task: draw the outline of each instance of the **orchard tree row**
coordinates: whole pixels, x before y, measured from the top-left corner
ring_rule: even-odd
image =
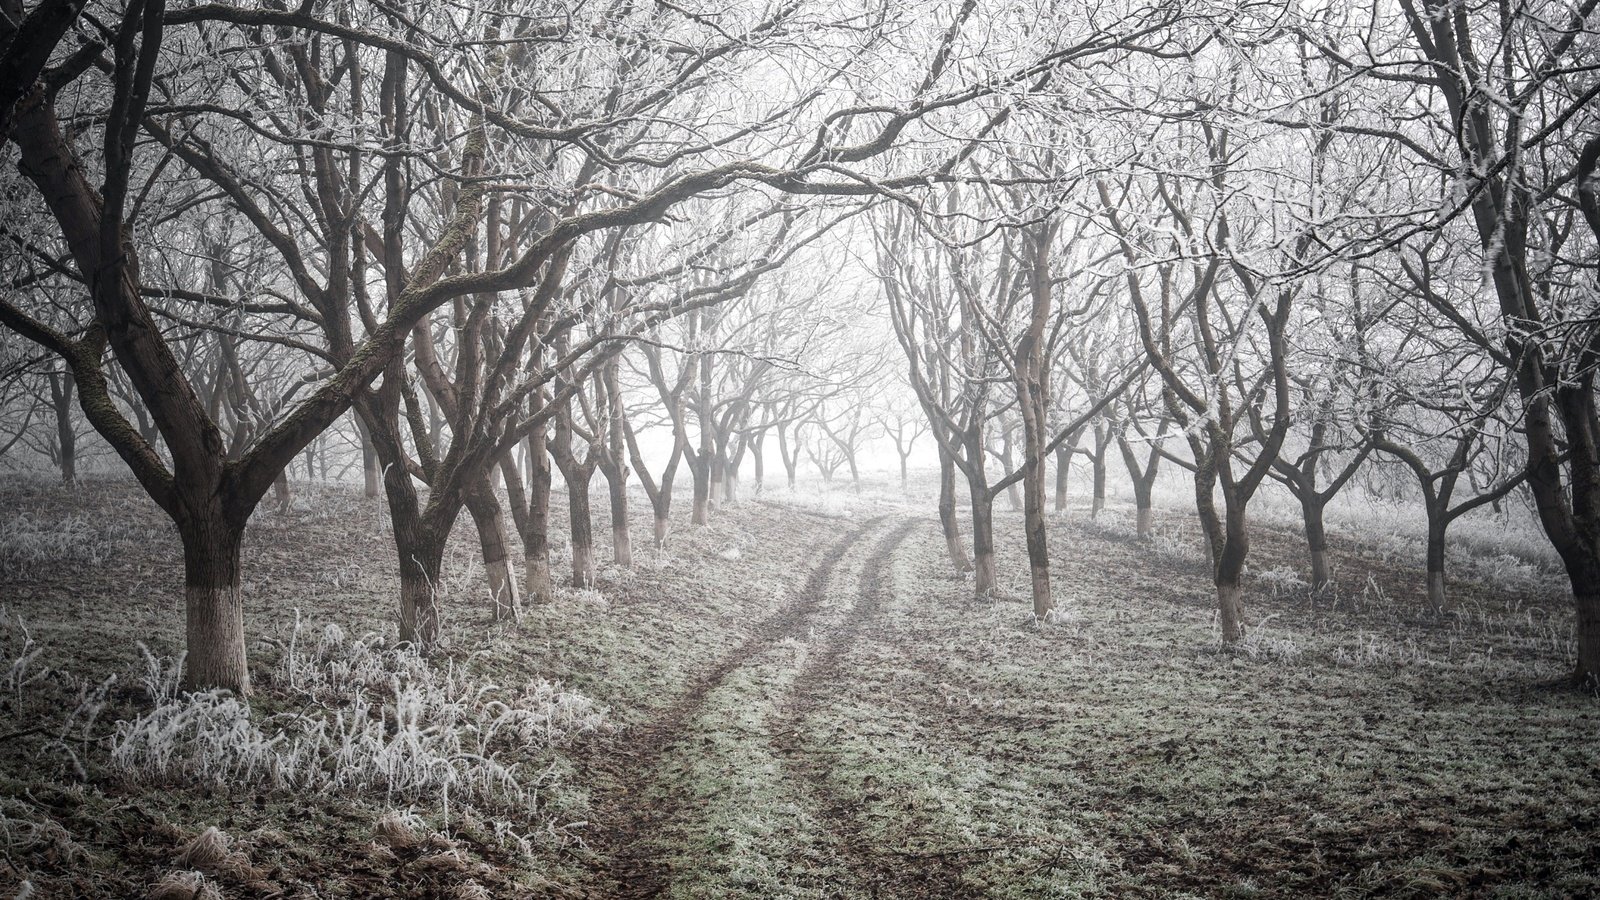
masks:
[[[1179,468],[1190,474],[1225,643],[1242,638],[1250,502],[1274,482],[1300,502],[1313,588],[1330,581],[1324,511],[1339,493],[1375,473],[1407,472],[1426,510],[1428,602],[1444,608],[1447,528],[1466,512],[1525,494],[1573,584],[1580,681],[1600,676],[1600,415],[1596,408],[1599,124],[1595,3],[1408,0],[1351,4],[1164,2],[491,2],[465,5],[328,0],[259,4],[0,0],[0,131],[6,153],[0,238],[0,459],[45,458],[72,484],[82,453],[114,456],[173,521],[184,550],[189,686],[249,692],[240,539],[260,504],[290,505],[290,472],[327,480],[363,472],[367,494],[384,496],[399,566],[399,635],[426,651],[439,644],[444,544],[464,511],[475,527],[497,616],[549,598],[554,580],[595,581],[594,475],[605,485],[614,563],[631,565],[630,483],[650,502],[655,546],[667,540],[676,498],[698,525],[752,484],[794,480],[802,464],[858,481],[867,442],[892,445],[903,481],[918,444],[937,456],[940,517],[952,565],[983,596],[997,590],[993,506],[1002,495],[1023,512],[1034,615],[1053,615],[1046,498],[1062,506],[1072,459],[1088,458],[1097,510],[1118,460],[1132,483],[1140,537],[1149,535],[1157,474]],[[573,571],[552,573],[550,505],[564,483]]]

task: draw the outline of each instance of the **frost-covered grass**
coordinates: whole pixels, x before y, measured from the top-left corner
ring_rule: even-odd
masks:
[[[0,576],[11,578],[38,578],[61,566],[96,566],[102,564],[107,554],[117,552],[118,545],[127,536],[91,522],[85,517],[75,515],[60,519],[42,520],[27,513],[21,513],[0,518]]]
[[[1064,623],[1034,628],[1020,602],[972,603],[968,583],[949,578],[931,518],[896,563],[894,597],[847,639],[827,697],[795,723],[783,712],[794,699],[779,654],[751,661],[708,698],[689,744],[662,775],[695,801],[693,822],[661,836],[682,896],[943,896],[960,891],[999,897],[1498,895],[1588,895],[1600,888],[1588,859],[1600,788],[1584,778],[1595,697],[1555,686],[1570,658],[1571,613],[1541,584],[1527,597],[1464,579],[1445,617],[1424,614],[1420,586],[1398,560],[1381,565],[1341,539],[1331,548],[1347,562],[1343,583],[1315,594],[1304,583],[1295,535],[1262,528],[1247,585],[1248,636],[1233,652],[1218,648],[1211,587],[1199,555],[1136,544],[1120,530],[1075,514],[1053,524],[1054,577]],[[1021,571],[1019,522],[1003,518],[1001,572]],[[1199,547],[1187,517],[1161,516],[1156,526],[1175,548]],[[797,646],[790,671],[803,671],[820,637]],[[771,735],[789,728],[799,737],[800,759]],[[814,635],[825,636],[843,617],[821,614]],[[855,577],[851,563],[836,584],[848,593]],[[822,777],[823,788],[807,785],[802,768]]]
[[[604,710],[586,697],[539,678],[508,689],[479,679],[469,663],[432,664],[407,647],[391,648],[378,638],[351,639],[335,624],[319,630],[294,628],[269,683],[281,697],[310,710],[259,714],[229,693],[177,694],[177,663],[164,664],[146,653],[146,691],[156,699],[153,709],[117,723],[108,746],[113,770],[139,783],[266,787],[281,791],[382,795],[386,803],[426,804],[447,815],[452,801],[461,809],[538,819],[538,794],[550,772],[529,765],[532,754],[608,727]]]
[[[665,550],[650,548],[648,510],[635,506],[635,568],[611,567],[602,505],[597,506],[599,584],[570,590],[558,500],[555,601],[529,608],[521,628],[492,623],[475,584],[470,521],[453,538],[447,570],[448,655],[424,662],[393,647],[394,563],[381,506],[346,491],[299,488],[295,510],[263,512],[247,537],[245,604],[258,692],[247,708],[225,696],[178,697],[174,665],[182,623],[176,557],[163,518],[131,493],[29,494],[39,524],[78,515],[94,523],[131,508],[144,539],[91,566],[52,567],[1,581],[0,667],[17,669],[16,689],[0,685],[0,722],[47,720],[50,728],[0,744],[0,897],[28,878],[38,896],[222,895],[611,896],[616,848],[636,845],[668,875],[667,896],[769,897],[946,896],[959,892],[1004,897],[1491,895],[1586,896],[1600,891],[1588,854],[1600,800],[1591,772],[1595,697],[1556,687],[1572,652],[1571,612],[1544,565],[1512,537],[1453,561],[1451,607],[1440,617],[1425,611],[1417,533],[1399,519],[1361,535],[1333,521],[1334,586],[1312,593],[1296,520],[1258,516],[1246,586],[1247,640],[1232,652],[1218,647],[1212,592],[1191,513],[1159,512],[1152,542],[1134,542],[1131,508],[1115,499],[1093,524],[1080,507],[1050,521],[1058,617],[1032,622],[1018,515],[998,509],[1002,597],[980,605],[947,570],[925,483],[905,505],[892,479],[864,490],[751,491],[701,529],[688,526],[686,492]],[[892,562],[876,613],[856,615],[868,553],[908,509],[923,518]],[[816,607],[797,620],[781,619],[833,542],[882,514],[840,561]],[[671,813],[637,834],[615,831],[650,808]]]

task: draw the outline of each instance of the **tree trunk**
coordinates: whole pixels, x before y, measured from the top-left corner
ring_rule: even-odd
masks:
[[[764,480],[764,463],[762,455],[762,443],[764,439],[764,431],[751,441],[754,476],[753,490],[754,495],[759,497],[762,493]]]
[[[1217,590],[1222,638],[1224,645],[1235,645],[1244,635],[1244,610],[1240,584],[1243,568],[1248,552],[1248,534],[1243,510],[1237,502],[1227,504],[1225,538],[1216,566],[1215,583]]]
[[[974,583],[974,594],[980,598],[989,598],[995,589],[997,581],[993,539],[993,498],[987,490],[974,484],[969,486],[971,498]]]
[[[274,482],[274,488],[275,502],[280,513],[288,513],[292,505],[292,495],[286,470],[280,471]]]
[[[613,560],[616,565],[626,568],[632,566],[631,537],[628,520],[628,503],[626,487],[626,467],[621,467],[614,478],[611,472],[606,473],[607,477],[610,508],[610,517],[613,540]]]
[[[966,552],[961,538],[959,522],[956,512],[955,481],[955,461],[941,450],[940,455],[940,493],[938,503],[938,511],[949,558],[958,575],[973,571],[973,565]]]
[[[654,520],[653,533],[654,545],[655,549],[660,550],[664,548],[669,531],[670,523],[668,517],[658,513]]]
[[[1051,595],[1045,501],[1046,458],[1043,449],[1045,438],[1042,429],[1035,434],[1026,434],[1025,462],[1026,468],[1023,483],[1026,546],[1029,558],[1032,602],[1035,619],[1043,620],[1053,611],[1053,600]]]
[[[800,454],[799,437],[797,433],[793,456],[789,452],[789,445],[786,425],[778,425],[777,432],[780,459],[785,470],[788,490],[794,491]]]
[[[1153,491],[1154,471],[1149,478],[1135,476],[1132,481],[1135,496],[1136,514],[1136,539],[1140,541],[1146,541],[1150,539],[1153,516]]]
[[[1238,643],[1243,634],[1243,604],[1241,590],[1237,576],[1230,581],[1218,580],[1216,584],[1222,639],[1224,645],[1230,646]]]
[[[1576,631],[1578,655],[1574,676],[1576,683],[1592,688],[1600,684],[1600,590],[1595,589],[1600,583],[1600,579],[1588,580],[1584,589],[1575,591],[1574,596],[1577,614],[1576,619]]]
[[[553,477],[551,460],[547,451],[547,426],[541,423],[532,430],[527,438],[528,488],[527,519],[521,535],[525,562],[525,591],[527,602],[535,604],[549,604],[554,597],[549,552],[549,511]]]
[[[600,466],[607,482],[610,508],[610,521],[613,538],[613,560],[616,565],[627,568],[632,566],[632,550],[628,516],[627,480],[630,474],[628,463],[628,445],[626,439],[625,412],[619,378],[619,359],[613,356],[606,364],[601,384],[607,412],[604,452],[600,459]]]
[[[73,393],[75,383],[70,371],[64,374],[49,372],[49,381],[56,424],[57,459],[62,485],[69,488],[76,485],[76,437],[72,422]]]
[[[180,527],[185,567],[186,625],[187,655],[185,661],[184,688],[192,691],[220,688],[230,690],[241,696],[248,696],[251,689],[246,650],[242,599],[240,591],[240,549],[242,530],[226,525],[218,514],[209,521],[193,521]]]
[[[466,495],[466,504],[478,533],[494,621],[520,622],[521,608],[516,581],[510,568],[503,508],[494,494],[490,480],[486,478]]]
[[[1222,556],[1222,548],[1226,538],[1221,519],[1217,512],[1214,495],[1217,481],[1216,465],[1210,454],[1197,442],[1192,442],[1196,466],[1193,476],[1195,490],[1197,517],[1201,526],[1202,542],[1206,553],[1207,563],[1214,573]]]
[[[691,469],[693,477],[693,501],[691,523],[695,525],[705,525],[709,523],[709,510],[711,495],[711,463],[707,452],[703,451],[696,459],[691,461]]]
[[[1324,521],[1324,504],[1320,498],[1308,497],[1302,501],[1305,534],[1309,550],[1312,574],[1312,589],[1320,592],[1326,588],[1330,580],[1327,558],[1327,545]]]
[[[417,521],[416,528],[395,529],[396,547],[400,560],[401,599],[400,641],[411,644],[422,654],[432,653],[439,645],[441,620],[439,585],[445,540]]]
[[[1116,437],[1117,446],[1128,471],[1135,498],[1136,514],[1136,540],[1147,541],[1151,536],[1154,484],[1159,470],[1160,458],[1157,446],[1153,446],[1147,455],[1147,460],[1143,464],[1124,433],[1119,433]],[[1163,419],[1156,436],[1158,440],[1165,434],[1168,420]]]
[[[392,364],[384,377],[384,385],[358,407],[380,464],[400,576],[400,638],[428,654],[436,647],[439,635],[438,579],[442,566],[445,537],[434,534],[425,521],[412,477],[406,466],[406,450],[400,430],[398,387],[400,377]]]
[[[1436,614],[1443,612],[1446,604],[1446,528],[1442,511],[1438,516],[1434,516],[1434,510],[1429,510],[1430,520],[1428,530],[1426,556],[1428,599],[1429,610]]]
[[[364,483],[363,494],[367,499],[379,497],[380,489],[381,467],[375,450],[367,429],[358,415],[355,419],[361,449]]]
[[[1068,504],[1068,492],[1071,458],[1075,448],[1064,444],[1055,451],[1054,508],[1055,513],[1066,513]]]
[[[568,485],[568,497],[572,559],[572,583],[575,588],[587,588],[595,585],[596,575],[593,547],[592,525],[587,478],[580,474],[575,477],[569,476]]]
[[[1009,427],[1003,437],[999,457],[1005,473],[1009,474],[1013,469],[1014,465],[1013,444]],[[1008,510],[1015,512],[1022,509],[1021,500],[1016,482],[1012,482],[1005,490]]]
[[[1091,513],[1091,519],[1095,519],[1105,506],[1107,479],[1107,469],[1106,460],[1111,429],[1097,427],[1094,432],[1095,446],[1092,459],[1093,485],[1093,495]]]

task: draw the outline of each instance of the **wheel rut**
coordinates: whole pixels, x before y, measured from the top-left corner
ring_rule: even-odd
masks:
[[[863,536],[886,520],[886,515],[867,520],[839,538],[825,551],[796,598],[758,624],[749,638],[692,681],[685,693],[642,728],[631,730],[622,737],[631,747],[617,749],[620,787],[604,809],[601,821],[609,824],[592,835],[591,844],[606,864],[607,897],[644,898],[664,895],[672,883],[669,865],[654,854],[651,841],[681,814],[691,800],[674,784],[663,802],[644,803],[669,750],[688,735],[689,727],[714,691],[739,669],[783,641],[798,636],[815,615],[837,566]]]
[[[890,853],[867,851],[876,843],[867,836],[868,826],[859,807],[836,791],[833,785],[834,764],[828,755],[812,753],[805,742],[805,722],[829,703],[840,680],[850,677],[843,658],[848,650],[860,642],[894,590],[890,571],[896,552],[920,522],[910,518],[879,540],[867,559],[860,578],[859,597],[842,623],[830,634],[820,651],[808,659],[791,687],[791,696],[774,725],[773,749],[820,824],[827,828],[826,849],[848,869],[864,896],[963,898],[983,895],[960,881],[960,866],[953,860],[940,857],[899,858]]]

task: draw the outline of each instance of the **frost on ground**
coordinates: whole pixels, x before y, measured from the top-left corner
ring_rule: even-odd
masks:
[[[1254,531],[1245,641],[1231,652],[1219,648],[1202,546],[1187,516],[1158,514],[1153,541],[1135,541],[1131,510],[1113,502],[1093,520],[1078,508],[1050,523],[1058,611],[1040,623],[1027,602],[1019,517],[998,515],[1001,597],[974,604],[969,580],[953,577],[930,515],[893,541],[905,514],[884,498],[837,488],[797,501],[776,490],[718,510],[709,527],[676,527],[664,552],[637,545],[633,570],[602,565],[597,586],[527,607],[521,628],[494,623],[472,580],[470,525],[456,536],[446,613],[451,652],[426,661],[393,644],[394,569],[381,514],[330,488],[306,509],[262,520],[246,548],[246,603],[258,691],[247,706],[226,695],[178,693],[181,600],[146,586],[176,577],[170,543],[130,542],[95,566],[51,565],[0,572],[0,735],[0,897],[29,887],[36,896],[616,896],[618,870],[647,872],[666,895],[731,897],[1588,896],[1600,892],[1591,853],[1600,789],[1593,777],[1594,697],[1555,688],[1573,651],[1570,606],[1535,559],[1485,546],[1459,573],[1445,614],[1426,611],[1419,549],[1408,536],[1332,541],[1335,584],[1312,592],[1300,535],[1268,518]],[[38,511],[27,533],[72,533],[61,521],[98,521],[92,504],[131,502],[110,487]],[[636,542],[650,529],[647,507],[634,522]]]

